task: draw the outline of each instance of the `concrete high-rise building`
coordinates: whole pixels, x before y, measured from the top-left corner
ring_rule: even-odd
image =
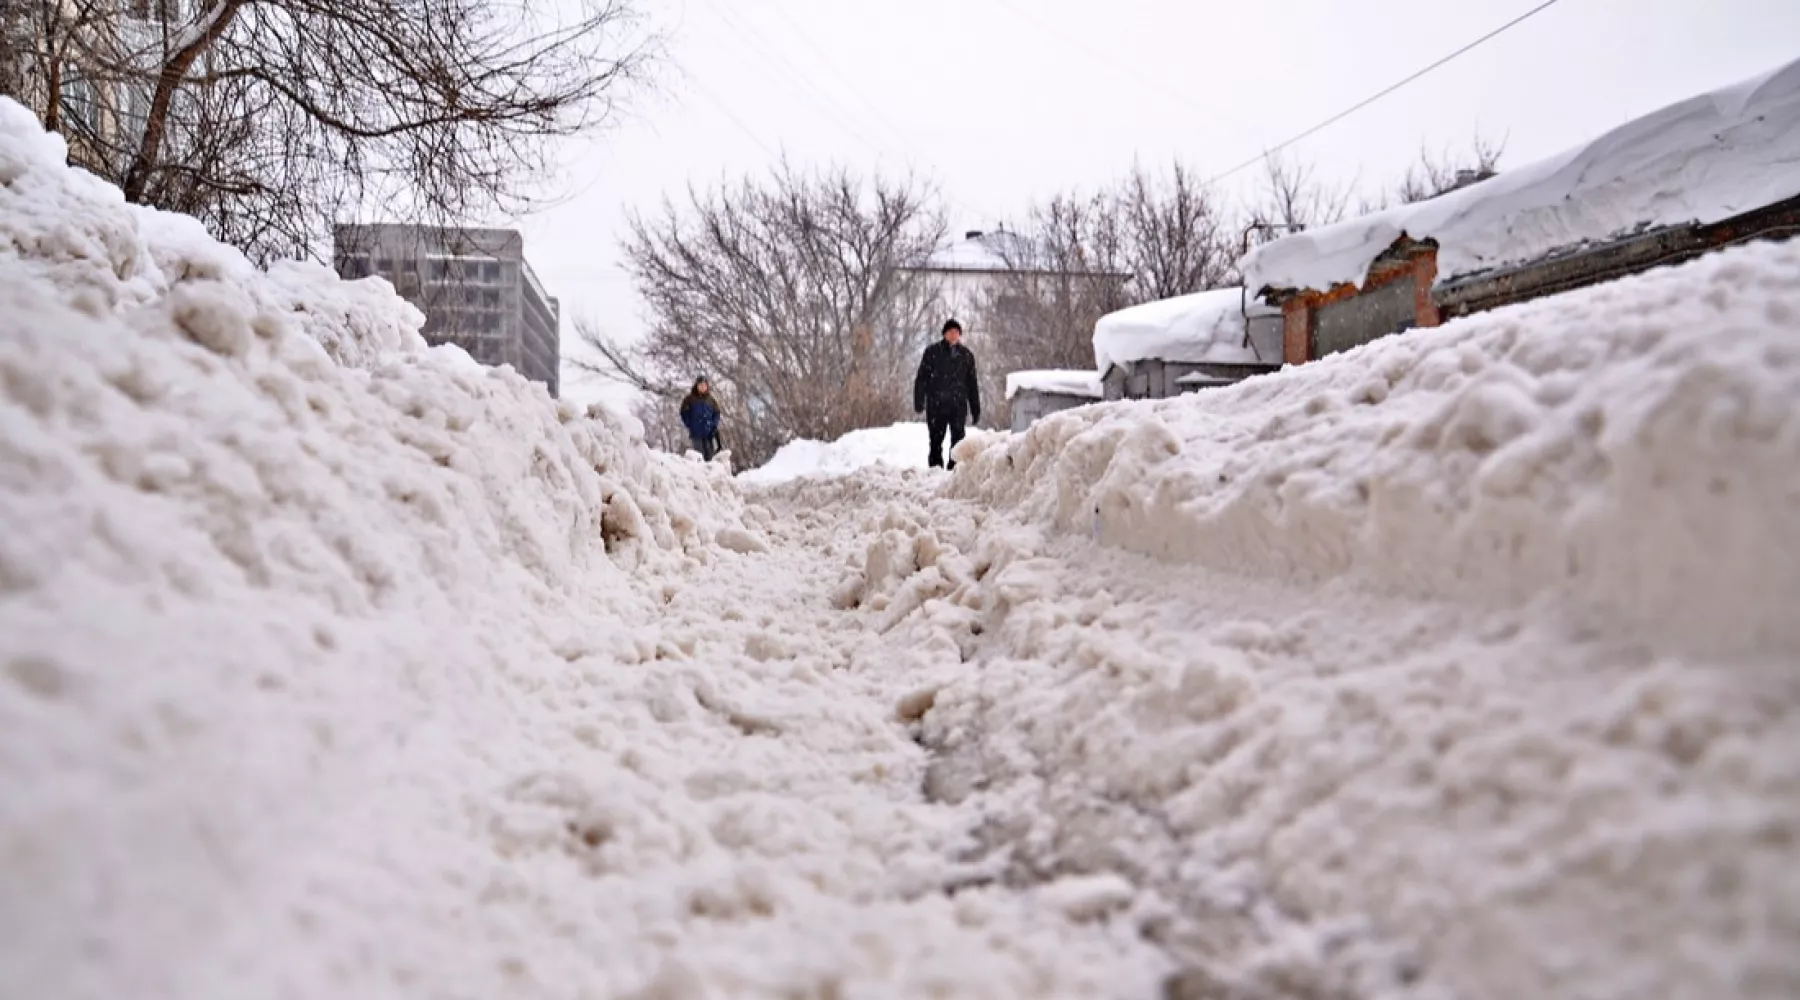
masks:
[[[510,364],[527,378],[545,383],[553,399],[560,391],[560,305],[549,295],[524,258],[522,235],[516,231],[386,224],[346,225],[334,227],[334,267],[346,280],[380,274],[426,315],[424,334],[430,344],[455,343],[484,365]]]

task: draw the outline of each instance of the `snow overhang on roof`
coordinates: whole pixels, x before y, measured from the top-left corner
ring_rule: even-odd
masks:
[[[1007,373],[1005,385],[1005,398],[1011,401],[1019,391],[1033,391],[1042,393],[1068,395],[1096,399],[1102,398],[1104,394],[1100,373],[1095,371],[1069,370],[1029,370]]]
[[[1256,248],[1241,262],[1247,286],[1259,294],[1297,290],[1325,291],[1342,284],[1361,285],[1375,260],[1404,237],[1437,243],[1437,282],[1442,283],[1667,226],[1712,223],[1800,195],[1800,59],[1752,79],[1678,103],[1632,121],[1576,148],[1434,198],[1285,237]]]
[[[1093,340],[1097,370],[1103,374],[1118,364],[1149,360],[1182,363],[1257,363],[1262,361],[1246,343],[1246,307],[1250,316],[1278,315],[1275,309],[1254,301],[1247,302],[1242,287],[1207,291],[1141,304],[1103,316],[1096,325]]]

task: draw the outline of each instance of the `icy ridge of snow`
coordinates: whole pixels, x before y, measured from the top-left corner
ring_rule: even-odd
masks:
[[[1800,352],[1792,336],[1800,290],[1800,242],[1748,246],[1610,284],[1376,341],[1351,352],[1217,392],[1137,407],[1081,408],[1050,416],[1022,436],[974,443],[953,488],[1143,553],[1284,579],[1318,580],[1352,573],[1398,592],[1524,601],[1549,592],[1683,641],[1761,649],[1800,650],[1800,617],[1791,612],[1800,583]]]
[[[1021,390],[1084,396],[1097,399],[1103,396],[1100,372],[1073,370],[1025,370],[1007,373],[1005,383],[1005,398],[1010,401]]]
[[[1096,322],[1093,340],[1097,371],[1103,375],[1116,364],[1152,359],[1184,363],[1212,362],[1229,363],[1253,363],[1259,360],[1254,351],[1245,344],[1245,307],[1254,312],[1271,312],[1270,307],[1251,298],[1247,304],[1241,288],[1210,290],[1136,305],[1106,315]]]
[[[1279,239],[1252,250],[1242,263],[1246,284],[1254,293],[1264,288],[1325,289],[1364,282],[1370,264],[1401,235],[1437,241],[1437,281],[1528,262],[1555,252],[1624,235],[1646,227],[1711,222],[1800,195],[1800,59],[1746,81],[1675,104],[1625,124],[1581,146],[1434,199],[1396,207]]]

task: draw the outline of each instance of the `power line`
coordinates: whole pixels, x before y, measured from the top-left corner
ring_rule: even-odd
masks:
[[[1127,74],[1159,97],[1205,115],[1223,117],[1241,130],[1246,127],[1244,121],[1225,108],[1206,106],[1171,88],[1165,83],[1105,50],[1089,44],[1076,37],[1066,34],[1050,23],[1008,0],[989,0],[995,5],[1030,23],[1044,33],[1095,60],[1109,64],[1117,71]]]
[[[866,132],[855,125],[856,113],[833,98],[829,88],[822,86],[800,67],[782,53],[779,44],[771,41],[751,24],[741,22],[718,0],[703,0],[744,43],[743,49],[761,58],[777,75],[798,86],[794,93],[822,113],[827,122],[880,157],[899,152],[901,161],[910,161],[914,155],[883,142],[878,132]],[[946,193],[950,201],[969,212],[972,206]],[[997,215],[974,209],[971,214],[999,219]],[[843,72],[822,59],[834,72]],[[810,39],[802,37],[803,42],[812,46]]]
[[[872,118],[885,127],[890,135],[900,141],[900,149],[909,160],[914,155],[924,160],[926,165],[941,173],[944,168],[861,92],[853,80],[811,37],[782,7],[780,0],[775,0],[769,8],[781,19],[801,42],[817,57],[818,61],[844,84],[844,90],[869,111]],[[946,197],[957,207],[969,212],[978,218],[985,216],[997,222],[1002,217],[985,211],[946,193]]]
[[[1560,0],[1547,0],[1469,43],[1371,96],[1246,161],[1208,179],[1206,183],[1210,185],[1251,167],[1363,109],[1448,63],[1560,2]]]

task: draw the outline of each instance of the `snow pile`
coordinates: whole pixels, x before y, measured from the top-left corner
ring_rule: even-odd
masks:
[[[1002,881],[1042,886],[1045,901],[1104,924],[1137,926],[1180,964],[1166,997],[1790,997],[1800,989],[1793,902],[1800,897],[1800,682],[1800,342],[1800,244],[1749,246],[1675,268],[1398,337],[1239,386],[1175,400],[1068,410],[1010,438],[977,442],[944,492],[997,504],[980,532],[945,531],[946,517],[892,518],[839,599],[877,611],[886,633],[948,665],[898,705],[934,753],[927,793],[987,817],[977,857],[1005,864]]]
[[[1800,243],[1755,245],[1586,291],[1383,340],[1275,377],[1145,407],[1082,408],[1047,417],[1021,438],[976,442],[955,490],[1027,508],[1059,525],[1145,552],[1243,572],[1314,581],[1349,573],[1408,593],[1478,595],[1511,603],[1550,591],[1663,635],[1750,648],[1800,648],[1800,617],[1791,613],[1800,580],[1800,354],[1792,333],[1800,308]]]
[[[1800,792],[1793,780],[1800,716],[1792,653],[1735,662],[1694,661],[1625,632],[1605,634],[1555,608],[1505,612],[1377,597],[1347,581],[1309,588],[1148,561],[1071,536],[1056,538],[999,523],[960,549],[936,517],[871,551],[885,571],[889,636],[955,667],[897,701],[897,713],[920,717],[919,740],[934,751],[927,794],[986,817],[975,858],[1074,918],[1139,929],[1178,964],[1163,997],[1593,997],[1793,997],[1800,981],[1791,915],[1800,891]]]
[[[915,422],[903,422],[889,426],[852,431],[829,443],[805,439],[793,441],[781,447],[766,464],[738,475],[739,482],[760,486],[771,486],[809,477],[836,477],[850,475],[879,465],[900,469],[923,469],[927,467],[929,440],[927,424]],[[966,440],[990,436],[990,432],[970,428]]]
[[[1416,240],[1433,239],[1438,243],[1437,280],[1442,282],[1475,273],[1529,262],[1557,252],[1659,226],[1714,222],[1800,195],[1800,60],[1750,80],[1681,102],[1630,122],[1578,148],[1421,203],[1402,206],[1280,239],[1253,250],[1242,263],[1247,286],[1254,292],[1267,288],[1325,290],[1344,283],[1361,285],[1373,260],[1404,234]]]
[[[344,284],[317,267],[259,272],[182,221],[128,208],[115,192],[62,165],[63,153],[16,104],[0,100],[0,524],[0,994],[8,997],[509,996],[1088,995],[1156,973],[1143,945],[981,889],[946,895],[969,824],[919,799],[923,755],[880,706],[849,697],[835,674],[862,636],[827,633],[830,581],[800,554],[770,550],[768,512],[744,507],[723,470],[650,454],[634,422],[549,401],[540,386],[419,343],[418,316],[376,280]]]
[[[1100,399],[1103,395],[1100,373],[1091,371],[1061,370],[1028,370],[1007,373],[1005,385],[1005,398],[1010,401],[1020,389],[1044,393],[1071,395]]]
[[[1260,360],[1245,342],[1245,301],[1241,288],[1217,289],[1141,304],[1103,316],[1096,324],[1093,340],[1097,370],[1104,375],[1114,365],[1151,359],[1181,363],[1255,363]],[[1252,301],[1248,305],[1253,315],[1272,313],[1271,307]]]

